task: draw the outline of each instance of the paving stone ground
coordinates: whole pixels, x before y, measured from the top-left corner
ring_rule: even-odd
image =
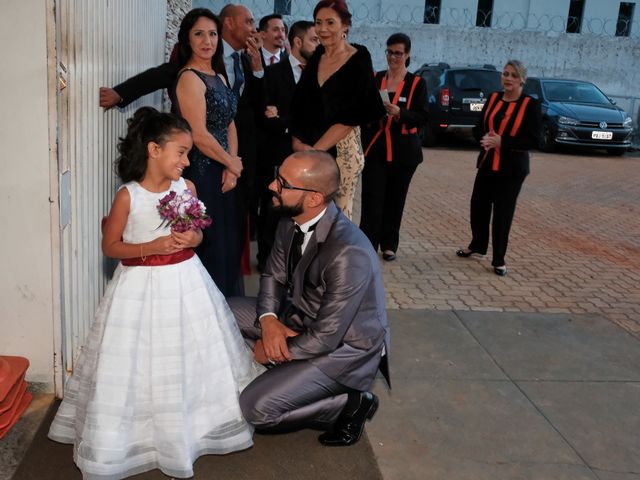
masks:
[[[466,259],[455,257],[455,249],[469,245],[469,203],[475,172],[476,149],[471,147],[446,147],[425,150],[425,162],[417,169],[407,200],[397,261],[382,264],[389,309],[420,309],[595,314],[600,314],[640,338],[640,156],[612,157],[592,152],[532,153],[531,174],[524,183],[513,224],[507,256],[508,275],[502,278],[495,275],[490,265],[490,256]]]

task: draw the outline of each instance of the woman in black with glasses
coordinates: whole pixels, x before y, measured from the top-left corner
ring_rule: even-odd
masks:
[[[496,274],[502,276],[507,274],[505,258],[509,234],[518,196],[523,183],[530,170],[528,150],[538,147],[541,127],[540,106],[539,101],[522,93],[527,73],[525,66],[519,60],[509,60],[503,69],[502,78],[503,92],[493,92],[483,107],[481,119],[474,129],[474,136],[480,141],[481,149],[477,163],[477,173],[471,198],[470,219],[472,234],[472,240],[467,248],[457,250],[456,255],[467,258],[473,254],[486,255],[489,239],[489,225],[491,220],[491,231],[493,250],[492,265]]]
[[[423,160],[421,142],[418,131],[427,122],[427,111],[426,84],[422,78],[407,71],[411,46],[411,39],[405,33],[395,33],[387,39],[386,57],[389,69],[376,74],[375,79],[377,87],[382,93],[384,105],[387,115],[377,123],[366,126],[363,130],[363,145],[365,149],[365,165],[362,176],[362,194],[360,227],[370,240],[376,250],[380,248],[384,260],[390,261],[395,260],[399,242],[399,232],[406,198],[412,177],[417,167]]]

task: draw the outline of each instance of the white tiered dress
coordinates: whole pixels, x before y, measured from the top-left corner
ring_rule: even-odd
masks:
[[[252,352],[245,345],[229,306],[196,255],[180,263],[163,266],[125,266],[119,264],[100,304],[85,345],[65,389],[65,397],[50,428],[49,437],[53,440],[74,445],[74,460],[85,478],[104,480],[119,479],[156,468],[173,477],[185,478],[193,475],[193,462],[202,454],[223,454],[252,446],[252,429],[243,419],[238,400],[240,391],[261,372],[262,367],[254,363]],[[169,192],[153,193],[145,190],[136,181],[125,184],[131,196],[130,212],[122,239],[128,243],[142,243],[170,233],[168,228],[158,228],[161,220],[156,208],[160,199]],[[173,181],[170,189],[180,193],[186,188],[185,180]]]

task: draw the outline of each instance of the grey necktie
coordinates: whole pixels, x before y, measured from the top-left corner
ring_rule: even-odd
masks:
[[[244,77],[240,62],[240,54],[237,52],[232,53],[234,74],[235,80],[232,89],[238,98],[240,97],[241,88],[244,83]]]

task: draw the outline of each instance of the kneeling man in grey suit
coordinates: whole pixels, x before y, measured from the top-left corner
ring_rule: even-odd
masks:
[[[388,381],[389,330],[385,307],[385,296],[378,258],[366,236],[338,210],[332,200],[340,184],[339,170],[334,159],[326,152],[307,151],[294,153],[285,160],[269,187],[274,197],[274,206],[284,217],[279,223],[273,248],[261,278],[258,299],[238,297],[228,299],[245,339],[253,349],[257,362],[273,366],[246,387],[240,397],[240,404],[246,420],[263,432],[284,432],[304,428],[316,428],[326,431],[318,438],[322,444],[330,446],[352,445],[360,438],[366,420],[372,417],[378,406],[378,398],[369,391],[379,366]]]

